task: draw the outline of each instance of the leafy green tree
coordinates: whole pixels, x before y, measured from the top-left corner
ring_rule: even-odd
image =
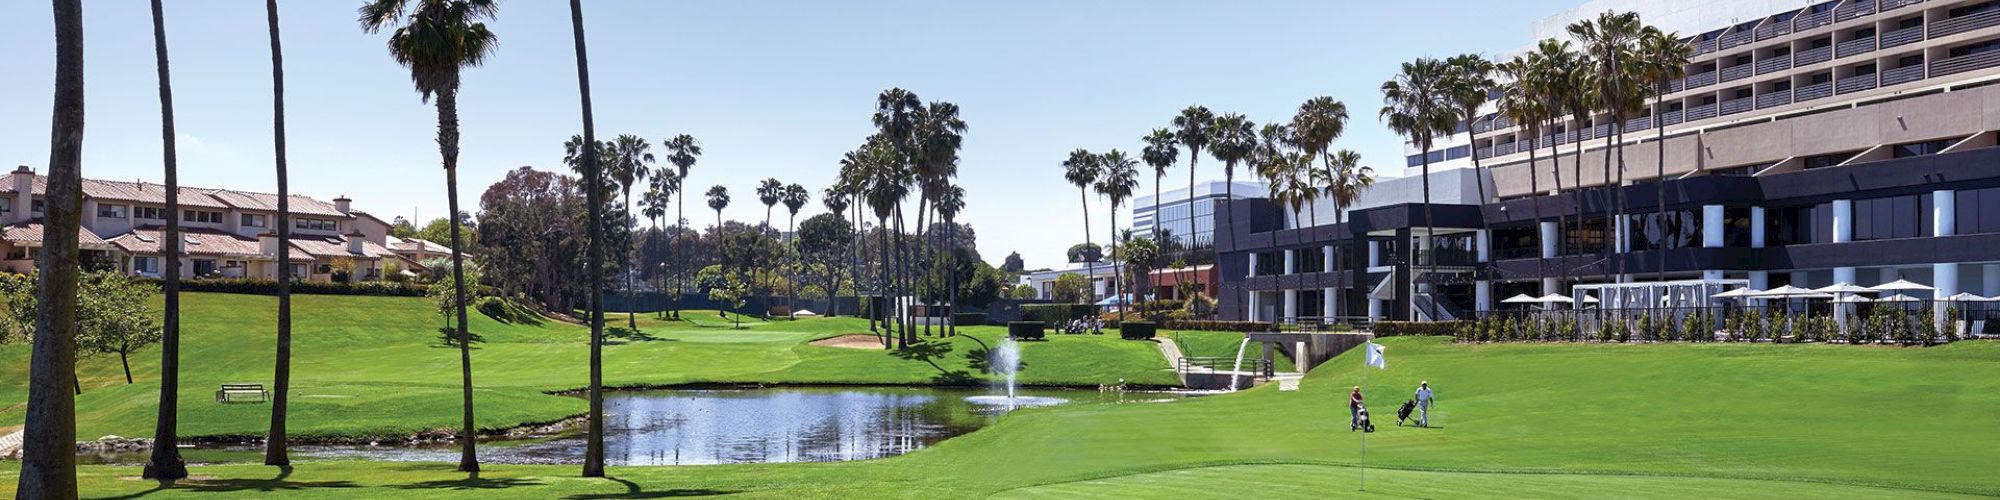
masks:
[[[1050,290],[1051,300],[1061,303],[1087,303],[1091,298],[1092,284],[1090,279],[1075,273],[1063,273],[1053,282]]]
[[[1011,274],[1021,274],[1025,269],[1025,265],[1024,260],[1018,252],[1012,252],[1004,259],[1000,270]]]
[[[835,300],[845,276],[840,267],[845,262],[855,234],[853,225],[836,213],[827,213],[808,218],[799,228],[796,246],[800,255],[810,268],[819,270],[814,279],[826,293],[830,309]]]

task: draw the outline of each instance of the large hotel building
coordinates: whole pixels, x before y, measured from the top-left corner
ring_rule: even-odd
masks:
[[[1565,118],[1539,137],[1493,114],[1470,123],[1471,142],[1462,129],[1427,152],[1408,148],[1407,175],[1382,180],[1336,223],[1330,206],[1295,215],[1263,197],[1242,198],[1216,206],[1215,249],[1221,314],[1224,318],[1293,321],[1338,316],[1366,316],[1376,319],[1443,319],[1496,309],[1496,297],[1558,293],[1583,295],[1603,284],[1699,283],[1767,289],[1790,284],[1808,288],[1840,283],[1868,286],[1901,279],[1934,287],[1935,299],[1962,293],[2000,296],[2000,147],[2000,29],[2000,0],[1836,0],[1812,4],[1773,0],[1597,0],[1534,24],[1534,38],[1565,38],[1564,25],[1608,11],[1637,11],[1647,23],[1683,35],[1694,48],[1683,78],[1623,124],[1623,148],[1607,149],[1613,118],[1602,114],[1580,121]],[[1431,158],[1432,221],[1426,225],[1417,166],[1425,154]],[[1610,183],[1605,177],[1606,151],[1612,151]],[[1643,296],[1657,306],[1670,297]]]

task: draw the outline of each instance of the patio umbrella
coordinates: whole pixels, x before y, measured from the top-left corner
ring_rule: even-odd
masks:
[[[1503,300],[1500,303],[1519,304],[1523,304],[1538,303],[1539,301],[1534,297],[1523,294],[1518,294]]]
[[[1713,295],[1709,298],[1737,299],[1752,298],[1754,294],[1762,293],[1764,291],[1752,288],[1743,287],[1734,289]]]
[[[1857,286],[1844,282],[1816,289],[1817,292],[1833,294],[1836,298],[1832,301],[1838,304],[1838,309],[1834,315],[1838,328],[1844,332],[1847,328],[1847,317],[1850,313],[1851,304],[1871,301],[1872,300],[1854,294],[1871,294],[1879,292],[1869,288]]]
[[[1869,288],[1879,291],[1897,292],[1908,291],[1933,291],[1935,288],[1899,279],[1895,281],[1874,286]]]
[[[1847,295],[1832,300],[1837,303],[1862,303],[1873,302],[1874,300],[1869,298],[1857,295]]]
[[[1992,298],[1962,292],[1946,298],[1947,301],[1960,302],[1987,302],[2000,300],[2000,297]]]
[[[1906,295],[1898,294],[1897,295],[1893,295],[1876,300],[1876,302],[1916,302],[1921,300]]]
[[[1786,285],[1781,287],[1749,295],[1752,298],[1765,298],[1780,299],[1803,298],[1834,298],[1831,294],[1823,293],[1814,290],[1802,288],[1790,285]]]
[[[1875,289],[1857,286],[1843,282],[1813,290],[1817,292],[1839,295],[1842,294],[1857,294],[1866,293],[1871,294],[1880,291]]]

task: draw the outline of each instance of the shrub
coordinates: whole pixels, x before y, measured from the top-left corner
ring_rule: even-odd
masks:
[[[1127,321],[1119,327],[1121,339],[1130,340],[1142,340],[1154,338],[1157,334],[1157,324],[1147,321]]]
[[[1914,340],[1921,345],[1929,345],[1935,342],[1939,335],[1939,331],[1936,319],[1936,314],[1933,307],[1927,306],[1920,310],[1914,322],[1913,333]]]
[[[1469,321],[1461,320],[1456,321],[1431,321],[1427,322],[1413,321],[1383,321],[1374,323],[1371,332],[1378,337],[1405,336],[1448,336]]]
[[[1959,340],[1957,320],[1960,316],[1960,312],[1956,306],[1948,306],[1945,310],[1946,325],[1948,326],[1943,335],[1944,342],[1954,342]],[[1968,329],[1971,322],[1967,322]]]
[[[1021,311],[1023,320],[1038,321],[1051,325],[1060,325],[1075,319],[1092,317],[1097,315],[1097,306],[1085,304],[1028,304],[1021,307]]]
[[[1015,321],[1008,323],[1008,336],[1012,339],[1044,339],[1044,333],[1045,323],[1038,321]]]
[[[1273,332],[1278,331],[1276,324],[1267,322],[1208,320],[1177,320],[1166,322],[1160,326],[1170,330],[1211,331],[1244,332]]]
[[[963,326],[978,325],[982,325],[986,323],[987,317],[986,313],[980,312],[969,312],[967,313],[953,313],[952,318],[953,324]]]

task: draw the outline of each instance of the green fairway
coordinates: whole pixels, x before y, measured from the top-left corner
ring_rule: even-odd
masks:
[[[1396,497],[1868,498],[2000,495],[2000,431],[2000,342],[1966,342],[1931,348],[1719,344],[1695,345],[1453,344],[1438,338],[1389,338],[1387,370],[1367,369],[1367,395],[1380,420],[1380,432],[1367,435],[1368,493]],[[242,465],[196,467],[199,482],[149,497],[201,492],[284,493],[302,497],[415,496],[419,497],[630,498],[731,494],[761,498],[965,498],[988,497],[1135,498],[1323,498],[1356,492],[1362,434],[1346,431],[1346,388],[1363,382],[1358,353],[1351,352],[1313,372],[1294,393],[1267,386],[1235,394],[1160,403],[1085,405],[1022,410],[984,429],[908,455],[867,462],[611,468],[615,480],[579,480],[575,466],[492,466],[478,481],[466,481],[447,464],[303,463],[288,477],[269,467]],[[1389,416],[1419,380],[1437,387],[1436,429],[1397,427]],[[88,496],[130,495],[150,489],[132,467],[85,467]],[[683,346],[679,356],[708,356],[765,343],[687,341],[655,341]],[[784,371],[745,372],[793,378],[848,361],[801,356]],[[1096,337],[1062,337],[1029,350],[1096,341]],[[813,333],[782,333],[778,323],[750,331],[809,339]],[[12,472],[0,469],[0,494],[12,487]],[[699,330],[686,336],[740,335],[744,332]]]
[[[406,435],[423,430],[456,428],[459,410],[458,350],[441,342],[440,322],[427,301],[418,298],[299,295],[294,298],[294,360],[290,428],[299,436]],[[710,311],[688,311],[682,321],[661,321],[642,314],[637,334],[624,329],[625,317],[613,315],[605,355],[605,383],[612,386],[655,386],[697,383],[986,384],[992,378],[973,363],[1005,333],[994,327],[962,328],[960,337],[928,344],[907,356],[881,350],[816,347],[808,342],[845,333],[868,333],[867,323],[850,317],[766,322],[746,319],[739,330]],[[270,383],[276,299],[252,295],[189,293],[183,303],[181,430],[184,436],[262,435],[268,421],[269,405],[214,403],[213,390],[226,382]],[[546,394],[587,385],[587,328],[551,320],[535,324],[504,324],[475,313],[471,322],[477,423],[487,429],[558,420],[586,411],[583,399]],[[1062,336],[1024,344],[1021,384],[1094,386],[1124,381],[1171,386],[1177,381],[1153,344],[1103,336]],[[126,385],[115,355],[86,358],[80,370],[86,393],[78,399],[78,435],[90,440],[103,435],[150,436],[157,393],[158,349],[147,349],[132,356],[136,384]],[[22,422],[29,345],[0,345],[0,428]]]

